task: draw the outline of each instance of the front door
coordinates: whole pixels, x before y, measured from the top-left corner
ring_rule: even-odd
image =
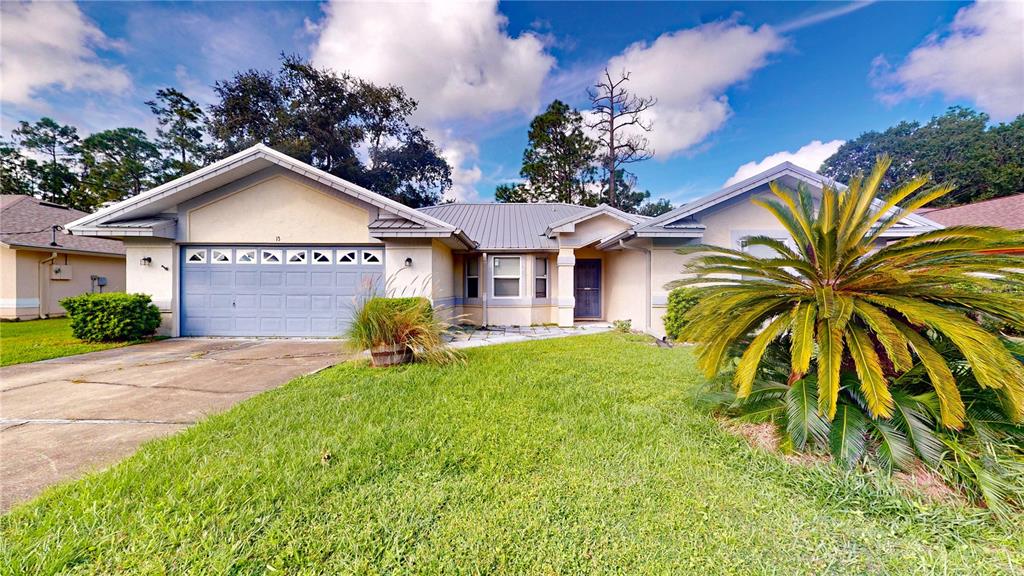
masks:
[[[575,295],[575,307],[574,314],[575,318],[592,319],[601,319],[601,260],[595,259],[576,260],[574,277]]]

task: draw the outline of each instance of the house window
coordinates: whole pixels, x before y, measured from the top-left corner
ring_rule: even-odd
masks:
[[[287,250],[287,264],[302,264],[306,263],[307,254],[305,250]]]
[[[374,251],[364,250],[362,253],[362,260],[363,264],[381,264],[380,252],[375,250]]]
[[[186,263],[199,264],[206,262],[206,249],[186,249]]]
[[[231,249],[212,249],[210,257],[211,262],[217,264],[222,264],[231,263]]]
[[[312,264],[331,264],[331,252],[328,250],[312,250]]]
[[[548,261],[546,257],[539,257],[535,259],[535,298],[548,298]]]
[[[466,277],[466,298],[472,299],[476,299],[480,297],[479,292],[479,268],[480,264],[479,257],[475,256],[471,256],[466,259],[465,275]]]
[[[337,253],[337,264],[357,264],[357,252],[353,250],[351,251],[340,251],[340,249]]]
[[[252,249],[240,249],[236,251],[236,263],[241,264],[254,264],[256,261],[256,250]]]
[[[282,261],[281,250],[263,250],[261,253],[261,264],[280,264]]]
[[[517,256],[513,257],[493,257],[493,293],[495,298],[520,298],[521,258]]]

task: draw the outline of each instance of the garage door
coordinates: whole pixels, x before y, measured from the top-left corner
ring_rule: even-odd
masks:
[[[181,249],[181,334],[187,336],[304,336],[327,337],[340,335],[348,326],[358,298],[383,291],[384,251],[378,247],[261,247],[188,246]]]

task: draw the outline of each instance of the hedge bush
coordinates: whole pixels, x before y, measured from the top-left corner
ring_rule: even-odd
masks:
[[[150,296],[145,294],[105,293],[87,293],[62,299],[60,303],[67,312],[71,320],[70,324],[73,336],[84,341],[96,342],[135,341],[154,334],[161,322],[161,316],[158,307],[152,304]]]
[[[684,315],[697,303],[698,299],[691,288],[684,287],[673,289],[669,294],[667,310],[663,318],[667,336],[673,340],[677,340],[685,324],[684,319]]]

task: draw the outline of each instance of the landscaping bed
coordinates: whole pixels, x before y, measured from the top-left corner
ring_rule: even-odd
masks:
[[[364,362],[343,364],[263,394],[168,439],[152,442],[131,458],[106,471],[51,490],[0,519],[0,573],[391,573],[848,574],[1015,573],[1024,564],[1024,528],[994,522],[983,510],[910,497],[888,475],[848,473],[828,463],[792,465],[781,456],[755,448],[725,429],[694,399],[702,382],[688,347],[658,348],[646,337],[610,333],[467,350],[465,364],[370,369]]]

